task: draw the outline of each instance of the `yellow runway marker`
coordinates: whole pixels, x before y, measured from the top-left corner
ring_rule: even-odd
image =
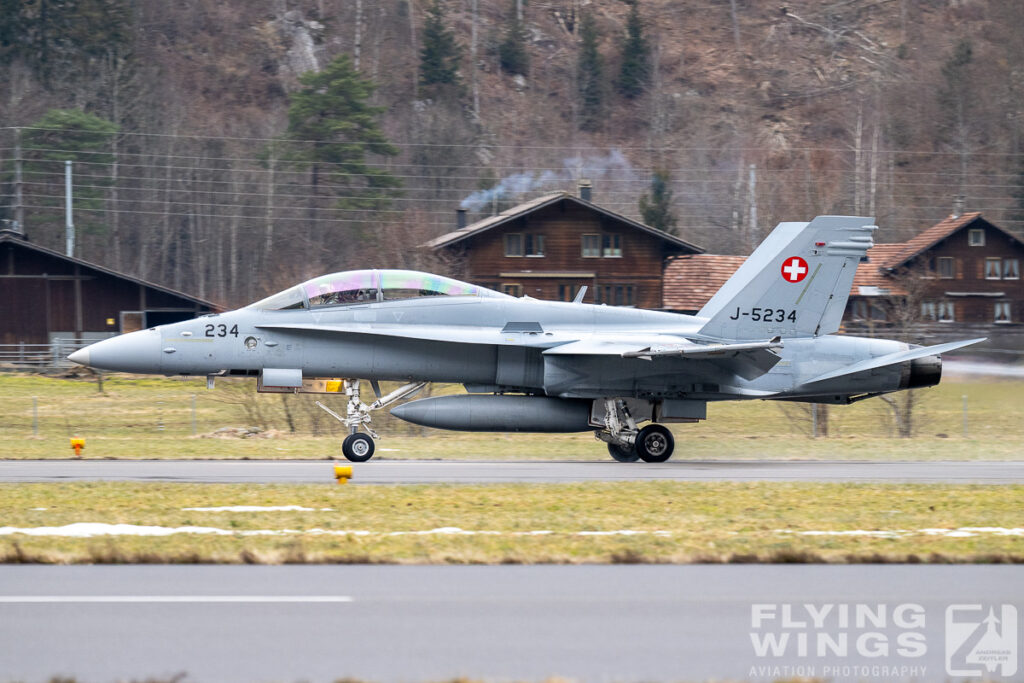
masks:
[[[338,484],[346,484],[353,477],[353,467],[350,465],[336,465],[334,468],[334,475]]]

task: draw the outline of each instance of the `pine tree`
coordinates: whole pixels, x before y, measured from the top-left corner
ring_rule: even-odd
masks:
[[[419,73],[420,85],[429,90],[439,90],[447,87],[456,88],[460,85],[458,70],[463,51],[455,38],[453,31],[445,26],[446,13],[444,0],[435,0],[428,8],[422,35],[422,48],[420,52],[420,68]]]
[[[304,88],[292,95],[289,110],[288,138],[302,143],[290,155],[291,162],[310,167],[313,175],[313,195],[322,184],[335,194],[344,194],[336,206],[347,208],[380,209],[401,185],[399,179],[387,172],[368,163],[366,155],[396,156],[399,152],[386,138],[379,125],[378,118],[384,111],[384,107],[370,105],[368,101],[377,86],[356,72],[348,55],[341,55],[319,72],[307,72],[298,79]]]
[[[529,37],[524,24],[518,17],[514,1],[510,15],[506,23],[503,38],[498,48],[500,67],[509,74],[527,76],[529,72],[529,54],[527,50],[527,44]]]
[[[627,22],[627,34],[622,46],[622,55],[621,66],[617,84],[619,92],[628,99],[634,99],[642,93],[650,77],[649,45],[643,31],[643,22],[639,13],[639,0],[632,0]]]
[[[18,60],[28,65],[46,85],[58,74],[81,69],[89,61],[128,45],[131,35],[131,7],[127,0],[40,0],[24,1],[0,0],[0,62]]]
[[[671,176],[667,170],[655,170],[651,183],[650,193],[640,196],[639,207],[644,223],[655,228],[671,234],[676,234],[677,219],[672,210],[672,203],[673,193],[669,186]]]
[[[580,99],[580,110],[579,125],[582,130],[593,131],[600,128],[604,112],[604,93],[605,89],[603,60],[598,49],[599,35],[595,21],[590,11],[583,14],[580,29],[581,43],[577,67],[578,90]]]
[[[37,195],[31,203],[44,208],[36,208],[27,213],[25,221],[35,234],[43,233],[53,239],[63,230],[65,191],[65,161],[73,161],[73,204],[76,225],[82,233],[99,233],[106,230],[107,224],[100,212],[104,207],[105,188],[111,185],[110,169],[114,159],[111,153],[111,143],[119,128],[114,123],[77,109],[51,109],[24,131],[24,173],[33,180],[33,193]]]

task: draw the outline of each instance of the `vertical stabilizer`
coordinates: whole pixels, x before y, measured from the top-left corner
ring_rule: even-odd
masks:
[[[845,216],[819,216],[809,223],[780,223],[697,315],[709,319],[700,334],[717,339],[740,340],[761,340],[775,337],[808,337],[834,333],[838,330],[858,264],[872,245],[872,232],[877,229],[872,218]]]

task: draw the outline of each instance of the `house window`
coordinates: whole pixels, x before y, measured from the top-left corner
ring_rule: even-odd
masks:
[[[924,301],[921,305],[921,315],[922,319],[932,321],[937,320],[936,303],[932,301]]]
[[[561,301],[569,302],[573,301],[580,289],[580,285],[572,284],[558,284],[558,299]]]
[[[1001,278],[1002,264],[1002,259],[998,258],[986,258],[985,263],[985,268],[984,273],[985,279],[992,279],[997,280]]]
[[[1003,279],[1012,280],[1020,279],[1019,264],[1019,259],[1003,259]]]
[[[504,239],[505,247],[505,257],[519,257],[523,256],[523,235],[519,233],[510,233],[505,235]]]
[[[582,256],[585,258],[597,258],[601,256],[600,246],[601,242],[601,236],[597,234],[584,234],[582,237]]]
[[[522,297],[522,285],[518,284],[502,284],[502,292],[508,295],[516,297]]]
[[[525,245],[524,249],[526,257],[544,257],[544,248],[545,236],[542,234],[525,234],[524,239]]]
[[[602,257],[622,257],[621,235],[615,234],[604,234],[602,237]]]
[[[635,306],[635,289],[633,285],[625,284],[608,284],[595,287],[595,303],[619,306]]]
[[[968,240],[969,246],[974,247],[985,246],[985,233],[983,229],[972,229],[968,231]]]
[[[953,302],[941,301],[937,303],[937,320],[940,322],[955,322],[955,308]]]
[[[852,302],[852,313],[851,318],[854,320],[864,320],[867,316],[867,302],[863,300],[857,299]]]
[[[946,279],[953,279],[955,274],[955,266],[953,257],[937,257],[938,274],[939,278]]]
[[[1011,306],[1009,301],[1003,302],[994,302],[994,323],[1008,323],[1012,322],[1011,315]]]

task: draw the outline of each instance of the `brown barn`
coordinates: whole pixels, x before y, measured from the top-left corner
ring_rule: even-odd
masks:
[[[21,234],[10,230],[0,230],[0,344],[37,345],[56,344],[57,340],[74,342],[91,341],[130,331],[190,318],[215,310],[212,303],[122,274],[32,243]]]
[[[456,230],[428,242],[425,246],[462,262],[462,278],[516,296],[528,295],[535,298],[571,301],[584,284],[588,287],[586,302],[647,308],[662,308],[662,276],[666,258],[673,255],[699,253],[703,250],[676,237],[607,210],[586,200],[563,191],[545,195],[469,225],[458,224]],[[460,223],[464,220],[465,213],[458,212]]]
[[[857,270],[861,276],[855,284],[846,318],[850,322],[872,319],[871,306],[874,298],[894,295],[915,297],[921,305],[918,312],[923,320],[946,323],[987,324],[1019,324],[1024,314],[1024,286],[1020,278],[1020,266],[1024,256],[1024,246],[1018,238],[983,218],[980,211],[949,217],[902,244],[880,244],[869,252],[870,265]]]
[[[1018,238],[983,218],[980,212],[952,215],[904,243],[877,244],[867,252],[868,260],[859,264],[844,317],[844,331],[851,334],[895,336],[894,328],[909,324],[919,339],[930,341],[986,335],[994,340],[993,346],[1021,347],[1020,330],[1024,315],[1024,286],[1019,275],[1024,258],[1024,245]],[[701,254],[670,259],[665,272],[665,309],[694,314],[742,263],[745,257]]]

